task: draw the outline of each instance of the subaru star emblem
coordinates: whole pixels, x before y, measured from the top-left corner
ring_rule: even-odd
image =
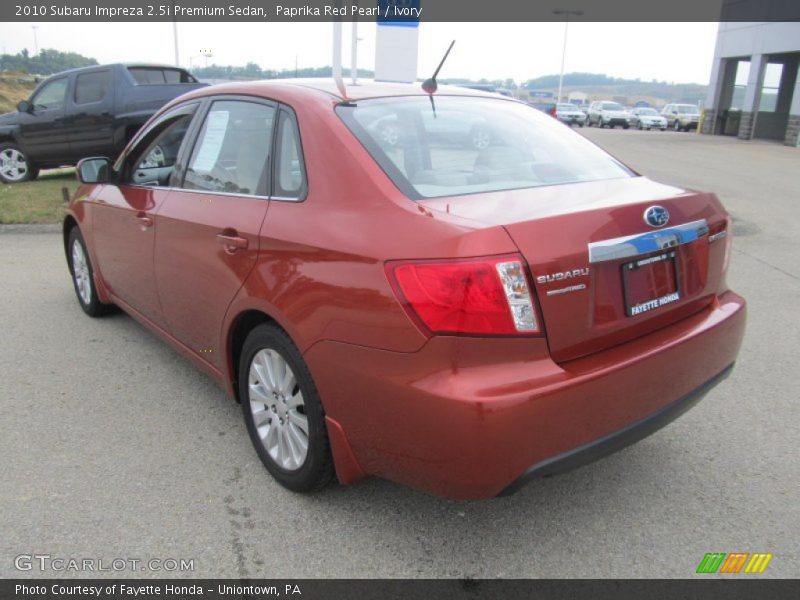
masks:
[[[667,224],[669,221],[670,216],[668,210],[661,206],[655,205],[646,209],[644,213],[644,221],[649,225],[653,227],[661,227]]]

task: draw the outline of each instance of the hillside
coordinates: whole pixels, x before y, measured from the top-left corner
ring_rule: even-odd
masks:
[[[4,113],[14,111],[18,102],[29,97],[36,84],[35,78],[20,73],[8,72],[2,72],[0,75],[0,113]]]
[[[604,74],[578,73],[566,73],[564,77],[563,92],[565,96],[572,92],[582,92],[588,95],[590,99],[614,99],[630,105],[639,100],[647,100],[652,103],[659,104],[678,102],[695,104],[706,97],[707,85],[688,83],[673,83],[655,80],[645,81],[610,77]],[[548,91],[557,92],[559,75],[548,75],[529,80],[520,86],[522,90],[533,91]]]

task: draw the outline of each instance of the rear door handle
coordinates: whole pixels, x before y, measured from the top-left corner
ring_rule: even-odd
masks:
[[[226,252],[233,253],[241,249],[247,249],[249,245],[248,239],[242,237],[235,233],[227,234],[221,233],[216,235],[218,243],[225,247]]]
[[[141,223],[143,229],[151,227],[153,224],[153,219],[145,213],[140,211],[136,216],[137,220]]]

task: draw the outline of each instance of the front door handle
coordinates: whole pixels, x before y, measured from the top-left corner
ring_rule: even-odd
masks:
[[[224,246],[226,252],[233,253],[241,249],[248,249],[249,243],[247,239],[240,236],[235,232],[229,233],[221,233],[216,235],[218,243]]]
[[[137,219],[141,225],[143,230],[152,226],[154,220],[145,213],[141,211],[136,214]]]

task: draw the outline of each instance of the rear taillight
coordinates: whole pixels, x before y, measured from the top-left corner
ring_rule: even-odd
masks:
[[[732,219],[727,216],[725,220],[710,226],[708,234],[710,244],[717,243],[724,244],[725,249],[722,269],[723,274],[727,272],[730,260],[731,250],[731,229]]]
[[[524,262],[517,254],[498,257],[434,261],[407,261],[388,263],[386,267],[387,275],[398,298],[412,317],[431,333],[473,335],[535,335],[541,332]]]

